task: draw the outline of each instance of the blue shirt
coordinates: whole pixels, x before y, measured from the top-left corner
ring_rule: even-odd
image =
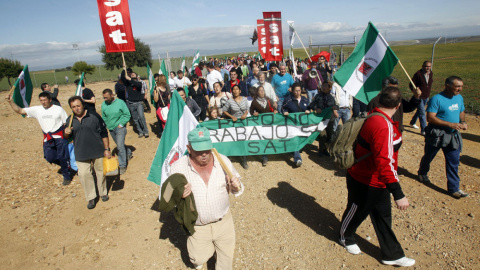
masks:
[[[282,100],[289,96],[290,96],[290,92],[287,90],[293,85],[294,81],[291,75],[287,73],[285,75],[281,76],[280,74],[276,74],[272,79],[271,83],[275,90],[275,92],[278,98]]]
[[[458,95],[451,97],[446,96],[443,92],[441,92],[430,99],[428,103],[426,111],[429,112],[436,113],[436,117],[441,120],[453,123],[460,123],[460,113],[465,110],[463,99],[462,95]],[[443,129],[453,131],[453,129],[442,127]]]

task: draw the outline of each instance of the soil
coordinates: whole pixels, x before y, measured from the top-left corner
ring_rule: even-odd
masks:
[[[134,148],[134,155],[126,173],[119,178],[108,178],[110,201],[98,203],[95,209],[89,210],[77,175],[69,186],[63,186],[58,166],[48,164],[43,157],[41,130],[36,120],[22,117],[13,112],[5,101],[0,103],[1,115],[0,143],[3,149],[0,155],[0,260],[2,269],[185,269],[191,267],[186,249],[186,236],[171,214],[152,211],[160,187],[146,180],[159,140],[152,131],[150,138],[138,138],[129,124],[126,144]],[[347,199],[345,172],[335,170],[332,158],[318,156],[317,143],[306,147],[302,153],[304,164],[299,168],[294,168],[291,154],[271,156],[267,167],[262,167],[260,157],[249,157],[250,169],[244,170],[236,158],[231,159],[241,175],[246,188],[242,196],[230,200],[236,230],[236,242],[234,269],[386,269],[391,267],[382,265],[378,242],[370,220],[366,220],[358,230],[358,244],[364,253],[360,255],[349,255],[337,242],[337,234]],[[416,173],[423,151],[424,141],[418,130],[407,127],[399,157],[401,185],[412,206],[405,211],[392,209],[394,230],[407,255],[417,260],[415,267],[419,269],[480,269],[480,206],[479,180],[480,176],[480,118],[468,114],[467,119],[469,129],[463,133],[464,147],[460,161],[461,188],[471,196],[458,200],[446,195],[446,181],[443,155],[439,153],[433,163],[430,174],[432,185],[425,185],[416,181]],[[101,91],[106,88],[114,89],[114,81],[88,84],[97,96],[97,112],[102,102]],[[60,100],[66,110],[68,97],[76,91],[72,84],[60,88]],[[153,112],[146,113],[147,121],[155,130],[156,118]],[[33,98],[32,105],[39,105],[38,99]],[[409,120],[412,114],[405,114],[405,123]],[[38,95],[40,89],[34,89],[34,97]],[[207,268],[213,269],[212,259]],[[112,149],[116,144],[111,140]]]

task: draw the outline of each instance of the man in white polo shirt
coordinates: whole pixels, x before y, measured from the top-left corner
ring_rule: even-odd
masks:
[[[44,91],[39,94],[40,106],[21,108],[13,102],[13,99],[8,95],[6,99],[14,111],[19,114],[25,115],[36,119],[40,125],[44,135],[43,145],[44,151],[44,158],[50,163],[54,163],[61,166],[61,169],[64,180],[63,181],[63,185],[70,185],[72,178],[70,174],[69,163],[70,156],[68,150],[68,144],[67,140],[63,138],[63,132],[65,123],[67,118],[67,114],[62,107],[53,104],[50,92]]]
[[[219,71],[215,70],[213,65],[212,63],[208,63],[207,66],[208,73],[207,78],[208,86],[210,91],[213,91],[213,85],[215,82],[219,82],[223,89],[224,82],[223,77]]]

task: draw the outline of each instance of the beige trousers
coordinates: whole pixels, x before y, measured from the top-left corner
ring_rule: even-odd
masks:
[[[194,227],[195,233],[187,239],[187,248],[191,262],[196,266],[205,264],[214,254],[215,251],[217,255],[215,269],[232,269],[234,251],[235,247],[235,233],[233,219],[230,210],[229,210],[222,220],[206,225]]]
[[[95,188],[96,183],[100,197],[101,196],[107,195],[107,191],[106,182],[105,178],[103,174],[103,158],[97,158],[99,159],[94,159],[87,161],[77,161],[78,173],[80,181],[84,189],[85,195],[87,202],[91,200],[96,198],[97,196]],[[92,174],[92,169],[94,169],[97,181],[95,182],[94,178]]]

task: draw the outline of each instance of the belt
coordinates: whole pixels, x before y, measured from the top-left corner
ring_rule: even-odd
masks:
[[[339,107],[339,109],[350,109],[350,107]]]

